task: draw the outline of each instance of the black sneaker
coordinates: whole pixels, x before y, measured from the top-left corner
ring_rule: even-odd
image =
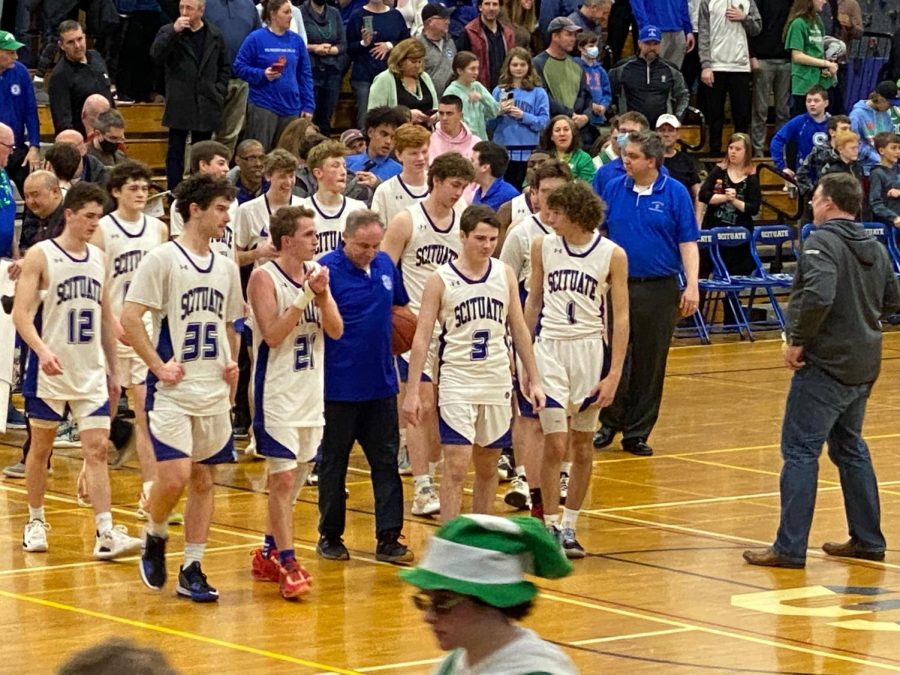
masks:
[[[396,533],[385,533],[379,538],[376,549],[376,560],[384,562],[397,563],[406,563],[414,560],[414,554],[404,545],[398,541],[403,535]]]
[[[317,554],[324,559],[333,560],[350,560],[349,552],[343,543],[341,538],[333,539],[329,539],[325,536],[321,536],[317,544],[316,549]]]
[[[218,591],[213,587],[207,583],[207,578],[201,569],[200,563],[195,561],[186,567],[181,567],[179,572],[178,583],[176,590],[177,594],[185,597],[189,597],[192,601],[200,603],[216,602],[219,597]]]
[[[152,589],[160,591],[165,584],[167,576],[166,570],[165,551],[167,538],[152,535],[147,533],[145,537],[144,545],[139,569],[141,577],[146,586]]]
[[[233,424],[233,437],[237,440],[245,440],[249,438],[249,431],[248,426],[240,424]]]

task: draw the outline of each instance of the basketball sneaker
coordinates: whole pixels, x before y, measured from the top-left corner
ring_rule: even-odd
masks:
[[[560,472],[559,485],[559,501],[560,505],[565,505],[567,498],[568,489],[569,485],[569,474],[566,472]]]
[[[17,479],[24,479],[26,474],[26,467],[24,462],[20,461],[15,464],[5,467],[2,472],[5,477]]]
[[[377,561],[394,563],[409,562],[414,561],[414,554],[403,544],[398,541],[403,535],[391,532],[392,533],[384,533],[378,540],[375,557]]]
[[[312,578],[310,574],[294,559],[290,559],[283,565],[277,565],[279,572],[279,576],[278,580],[280,593],[284,599],[289,599],[294,598],[309,592],[311,586]]]
[[[167,538],[152,535],[146,532],[141,562],[139,567],[141,577],[146,586],[155,590],[160,590],[165,585],[167,576],[165,554]]]
[[[104,560],[108,560],[129,555],[133,553],[137,553],[142,547],[142,542],[140,538],[128,536],[127,529],[124,525],[117,525],[106,532],[101,534],[97,534],[94,549],[94,556],[99,559]]]
[[[206,575],[202,572],[201,567],[199,562],[195,561],[186,567],[182,566],[179,572],[178,583],[176,589],[177,594],[185,597],[189,597],[192,601],[200,603],[216,602],[219,597],[218,591],[208,583]]]
[[[517,510],[525,510],[530,508],[530,499],[528,485],[517,475],[512,480],[510,488],[504,495],[504,502],[508,505],[513,507]]]
[[[24,530],[22,547],[25,552],[44,552],[48,551],[48,542],[46,532],[51,529],[49,524],[39,519],[33,519],[27,523]]]
[[[440,502],[432,483],[430,483],[421,487],[415,492],[412,504],[411,511],[413,515],[422,516],[431,516],[440,512]]]
[[[280,570],[278,562],[278,550],[273,550],[269,558],[263,557],[261,548],[257,548],[252,552],[251,563],[251,575],[254,580],[263,581],[279,582],[280,578]]]
[[[561,532],[561,541],[563,550],[567,558],[574,559],[580,559],[586,556],[585,550],[576,538],[574,528],[564,528]]]
[[[498,459],[497,467],[499,480],[502,482],[509,482],[515,479],[516,475],[515,470],[508,456],[502,453]]]
[[[77,428],[74,423],[69,420],[65,420],[59,425],[53,445],[54,448],[76,448],[81,446],[79,433]]]
[[[8,403],[8,410],[6,424],[7,430],[22,430],[26,429],[26,417],[16,408],[15,408],[11,400]]]

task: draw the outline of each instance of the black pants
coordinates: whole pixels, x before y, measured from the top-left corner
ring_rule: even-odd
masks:
[[[613,404],[601,411],[600,418],[603,425],[622,432],[623,440],[649,437],[658,418],[662,395],[668,353],[675,324],[680,295],[676,276],[655,279],[643,280],[632,278],[628,280],[630,325],[629,344],[622,376]]]
[[[611,9],[608,21],[608,44],[613,54],[613,66],[620,60],[623,49],[631,26],[634,53],[637,53],[637,24],[634,19],[629,0],[616,0]],[[615,91],[613,95],[615,100]]]
[[[139,102],[150,101],[158,79],[156,76],[158,68],[150,58],[150,48],[161,25],[161,14],[157,11],[136,11],[122,18],[119,27],[110,42],[111,51],[116,54],[115,58],[106,60],[110,74],[116,85],[117,93],[128,96]]]
[[[239,341],[238,361],[239,375],[235,398],[233,423],[235,427],[250,428],[252,420],[249,398],[249,386],[252,375],[252,362],[250,356],[250,351],[252,347],[252,330],[245,326]]]
[[[722,135],[724,123],[725,97],[729,97],[731,104],[731,112],[735,132],[749,133],[750,126],[752,102],[751,89],[751,73],[723,72],[718,70],[714,75],[714,83],[712,87],[701,84],[706,90],[707,119],[710,131],[709,144],[710,152],[714,154],[720,153],[722,149]]]
[[[384,533],[401,533],[403,522],[403,498],[402,483],[398,472],[397,455],[399,444],[398,412],[395,395],[387,398],[360,402],[325,401],[325,426],[318,472],[319,509],[320,513],[319,533],[329,539],[336,539],[343,536],[345,528],[345,483],[350,453],[355,441],[359,442],[370,466],[375,502],[375,521],[376,537],[380,539]]]
[[[198,142],[211,139],[213,131],[195,131],[169,128],[169,143],[166,158],[166,173],[168,190],[173,190],[182,180],[184,173],[184,157],[188,136],[190,134],[192,144]]]
[[[528,161],[510,161],[504,175],[504,179],[511,184],[518,190],[522,190],[526,178]]]

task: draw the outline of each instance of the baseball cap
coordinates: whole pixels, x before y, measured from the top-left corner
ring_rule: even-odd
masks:
[[[890,102],[894,106],[900,105],[900,98],[898,98],[898,87],[896,83],[890,80],[886,80],[879,83],[875,88],[875,92]]]
[[[557,17],[552,19],[548,27],[548,33],[552,34],[561,30],[564,30],[570,32],[577,32],[583,30],[580,26],[567,17]]]
[[[12,33],[5,31],[0,31],[0,50],[14,51],[22,48],[24,44],[16,41]]]
[[[677,129],[681,127],[681,123],[675,115],[671,114],[663,114],[657,119],[655,127],[657,129],[666,124],[670,125],[674,128]]]
[[[341,134],[340,138],[340,142],[348,146],[352,143],[358,140],[364,140],[365,138],[361,131],[357,129],[348,129]]]
[[[450,13],[448,9],[442,5],[438,4],[426,4],[421,11],[421,16],[423,23],[429,19],[435,17],[446,19],[450,17]]]
[[[639,35],[639,42],[661,42],[661,32],[656,26],[648,25],[641,28]]]

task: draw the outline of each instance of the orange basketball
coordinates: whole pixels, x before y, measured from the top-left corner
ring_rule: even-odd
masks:
[[[405,306],[394,306],[392,312],[392,350],[393,354],[398,355],[406,352],[410,350],[416,330],[417,316]]]

